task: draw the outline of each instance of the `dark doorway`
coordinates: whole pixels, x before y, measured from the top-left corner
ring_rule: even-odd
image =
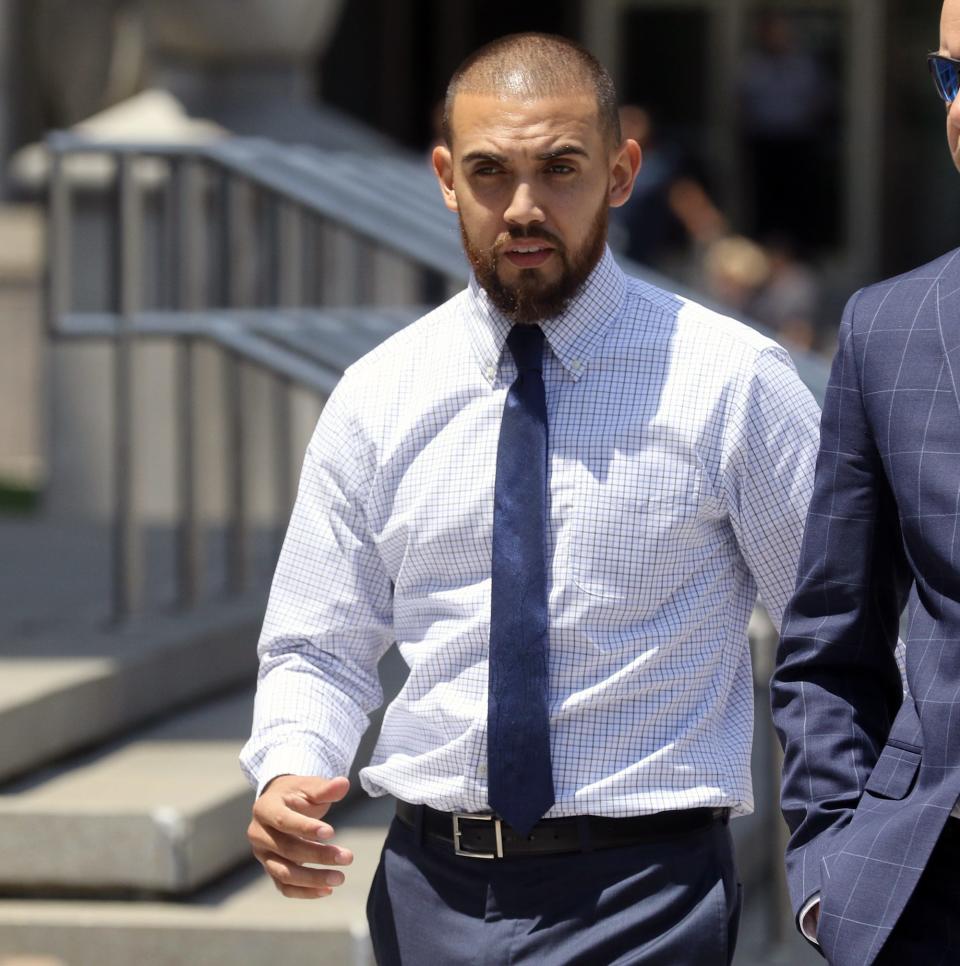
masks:
[[[577,39],[579,27],[579,0],[558,0],[548,5],[525,5],[509,0],[352,0],[344,6],[340,23],[319,70],[319,86],[324,100],[371,124],[413,149],[422,150],[429,144],[433,134],[431,114],[456,66],[469,52],[500,35],[531,30],[557,33]]]

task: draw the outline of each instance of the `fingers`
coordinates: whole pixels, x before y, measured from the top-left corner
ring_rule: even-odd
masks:
[[[345,778],[330,779],[299,779],[298,785],[293,786],[286,784],[281,786],[280,790],[283,801],[288,807],[305,816],[318,820],[323,819],[333,804],[342,800],[349,789],[349,781]]]
[[[307,800],[313,804],[327,804],[341,801],[346,795],[349,790],[350,784],[346,777],[341,776],[333,779],[310,778],[299,778],[299,792]]]
[[[268,855],[262,862],[263,867],[280,890],[289,889],[299,890],[319,895],[329,895],[335,887],[342,885],[345,880],[344,874],[337,870],[307,868],[287,861],[279,855]]]
[[[253,811],[255,820],[267,827],[289,835],[296,835],[309,840],[317,840],[331,837],[334,829],[320,820],[326,815],[331,803],[341,800],[350,787],[347,778],[325,779],[300,776],[283,775],[276,778],[268,784],[255,803]]]
[[[287,898],[304,899],[310,899],[323,898],[332,894],[332,889],[328,888],[318,889],[309,889],[292,886],[282,885],[275,883],[279,891]]]
[[[272,834],[264,830],[256,830],[248,833],[254,843],[253,853],[281,893],[290,898],[321,898],[331,894],[334,888],[344,883],[344,873],[336,869],[307,867],[306,862],[312,866],[323,865],[349,865],[353,860],[353,853],[337,846],[308,843],[291,836]]]
[[[275,797],[265,801],[266,792],[256,803],[253,810],[254,820],[262,826],[282,834],[296,836],[309,841],[318,841],[330,838],[333,833],[332,827],[316,818],[309,817],[292,808],[282,800]]]
[[[246,831],[255,855],[262,861],[268,854],[276,854],[289,861],[301,865],[308,863],[322,865],[345,866],[352,863],[353,855],[350,850],[333,844],[325,844],[305,841],[299,837],[277,832],[261,825],[254,820]]]
[[[283,895],[292,898],[323,898],[344,882],[344,874],[336,869],[307,867],[312,866],[346,866],[354,860],[351,851],[325,842],[334,836],[334,828],[323,819],[332,804],[342,799],[350,788],[347,778],[325,779],[287,775],[282,775],[270,782],[254,804],[253,815],[247,833],[254,854]]]

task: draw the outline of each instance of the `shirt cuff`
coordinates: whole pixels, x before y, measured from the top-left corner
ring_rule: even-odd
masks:
[[[802,934],[807,940],[816,945],[819,945],[817,938],[817,929],[812,914],[813,910],[819,907],[820,899],[820,894],[818,893],[810,898],[800,911],[798,918],[800,930]]]
[[[275,778],[284,775],[292,775],[331,778],[337,777],[326,760],[309,749],[301,747],[279,747],[268,752],[256,770],[257,788],[257,798],[262,793],[266,785]]]

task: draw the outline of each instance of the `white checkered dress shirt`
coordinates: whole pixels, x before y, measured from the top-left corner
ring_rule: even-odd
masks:
[[[819,411],[782,348],[736,321],[622,274],[608,250],[567,312],[546,324],[544,371],[549,428],[549,526],[550,714],[556,803],[548,815],[629,815],[700,806],[728,806],[741,814],[751,810],[752,680],[746,626],[758,592],[777,625],[792,588],[818,444]],[[261,787],[277,774],[345,775],[371,713],[381,702],[376,662],[394,640],[411,670],[404,688],[386,712],[378,745],[361,778],[364,789],[445,810],[487,810],[486,741],[491,542],[496,451],[504,397],[517,372],[504,343],[510,327],[474,281],[468,289],[397,334],[350,368],[328,401],[306,455],[299,494],[274,580],[259,647],[261,665],[253,734],[241,757],[246,773]]]

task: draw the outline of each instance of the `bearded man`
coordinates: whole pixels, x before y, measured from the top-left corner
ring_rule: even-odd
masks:
[[[525,34],[499,39],[471,56],[453,75],[446,98],[446,139],[433,158],[444,202],[458,214],[473,274],[468,288],[351,366],[328,401],[306,456],[298,499],[275,579],[260,645],[261,670],[254,730],[242,762],[260,789],[249,834],[255,854],[286,896],[324,897],[341,882],[350,854],[330,843],[329,807],[346,793],[346,774],[371,711],[382,701],[375,666],[394,640],[409,666],[409,679],[386,713],[377,748],[360,781],[368,794],[395,796],[397,809],[367,906],[378,963],[721,964],[732,958],[740,903],[727,817],[751,810],[752,681],[746,627],[758,590],[776,622],[791,591],[818,441],[818,409],[781,348],[738,323],[621,273],[605,244],[608,210],[627,201],[641,158],[635,141],[621,139],[614,87],[602,66],[578,45],[556,36]]]

